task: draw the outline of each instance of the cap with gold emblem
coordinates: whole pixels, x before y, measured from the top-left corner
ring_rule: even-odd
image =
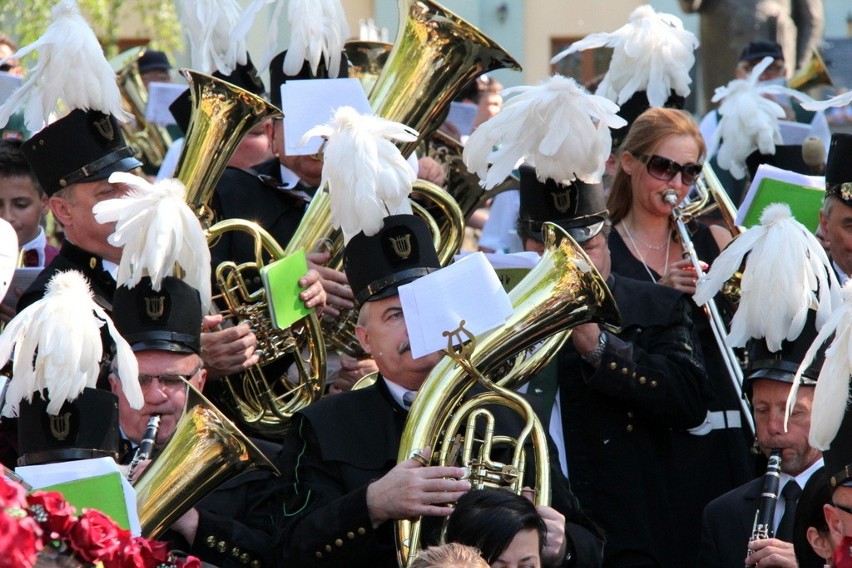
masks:
[[[144,277],[133,289],[122,286],[117,289],[113,301],[113,319],[119,332],[127,341],[135,352],[153,350],[192,354],[200,354],[200,337],[202,313],[199,292],[187,283],[175,277],[167,277],[163,279],[159,290],[153,290],[150,277]]]
[[[825,172],[826,194],[835,196],[848,206],[852,206],[852,133],[836,133],[832,135],[827,159]]]
[[[600,232],[608,215],[601,184],[586,183],[578,179],[570,184],[562,184],[548,178],[543,182],[537,178],[535,168],[523,164],[520,168],[520,189],[519,232],[541,241],[541,230],[543,222],[553,222],[562,227],[579,243],[589,240]]]
[[[430,230],[424,221],[416,215],[393,215],[385,218],[383,227],[377,234],[368,237],[362,231],[352,237],[346,246],[344,254],[344,268],[357,303],[377,300],[396,294],[398,287],[441,268]]]
[[[49,196],[74,183],[103,180],[113,173],[130,171],[142,165],[134,156],[134,151],[126,144],[116,118],[98,111],[77,109],[43,129],[23,144],[22,149],[41,186]]]

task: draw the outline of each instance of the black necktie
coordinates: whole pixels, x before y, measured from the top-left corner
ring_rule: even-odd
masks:
[[[406,391],[403,395],[402,399],[403,401],[403,405],[406,410],[410,409],[411,406],[416,396],[417,392],[415,391]]]
[[[786,542],[792,542],[793,528],[797,502],[802,490],[795,480],[791,479],[785,485],[781,492],[785,502],[785,507],[784,512],[778,526],[775,537]]]
[[[40,261],[39,257],[38,250],[34,249],[24,251],[23,261],[24,259],[24,267],[40,267]]]

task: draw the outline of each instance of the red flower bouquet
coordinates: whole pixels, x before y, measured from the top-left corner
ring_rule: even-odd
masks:
[[[73,559],[72,565],[112,568],[200,568],[200,563],[194,556],[184,560],[176,559],[168,550],[167,544],[133,536],[101,512],[87,509],[79,516],[59,493],[38,491],[28,496],[20,484],[0,477],[0,552],[0,568],[17,568],[37,566],[42,558],[60,558]]]

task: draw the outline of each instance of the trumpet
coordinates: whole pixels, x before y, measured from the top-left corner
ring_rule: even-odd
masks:
[[[738,358],[727,341],[727,331],[715,301],[711,298],[703,307],[711,326],[712,331],[729,376],[739,399],[743,415],[752,435],[755,433],[755,427],[749,406],[743,390],[744,376]],[[678,206],[679,199],[676,190],[669,189],[664,192],[663,198],[666,203],[672,207],[672,215],[675,221],[680,241],[683,248],[683,256],[690,260],[698,279],[703,278],[705,274],[686,225],[684,210]]]

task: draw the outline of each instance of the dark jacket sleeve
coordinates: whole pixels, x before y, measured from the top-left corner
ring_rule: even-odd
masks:
[[[702,517],[702,530],[697,563],[695,568],[717,568],[724,565],[720,552],[714,529],[718,522],[713,510],[712,502],[705,510]],[[743,551],[743,560],[745,557],[745,548]]]
[[[682,297],[671,310],[667,324],[646,328],[628,327],[618,336],[610,334],[598,369],[583,363],[583,376],[589,387],[599,392],[631,404],[647,417],[671,428],[686,429],[700,424],[706,417],[709,394],[707,381],[693,327],[690,307]]]
[[[319,451],[319,443],[308,421],[299,416],[285,440],[279,462],[289,464],[290,475],[285,487],[284,523],[279,549],[279,565],[307,567],[316,566],[333,567],[338,566],[369,565],[369,558],[376,550],[378,540],[387,541],[386,531],[393,531],[393,523],[384,523],[374,530],[370,521],[366,497],[367,485],[347,492],[334,474],[335,465],[324,461]]]

